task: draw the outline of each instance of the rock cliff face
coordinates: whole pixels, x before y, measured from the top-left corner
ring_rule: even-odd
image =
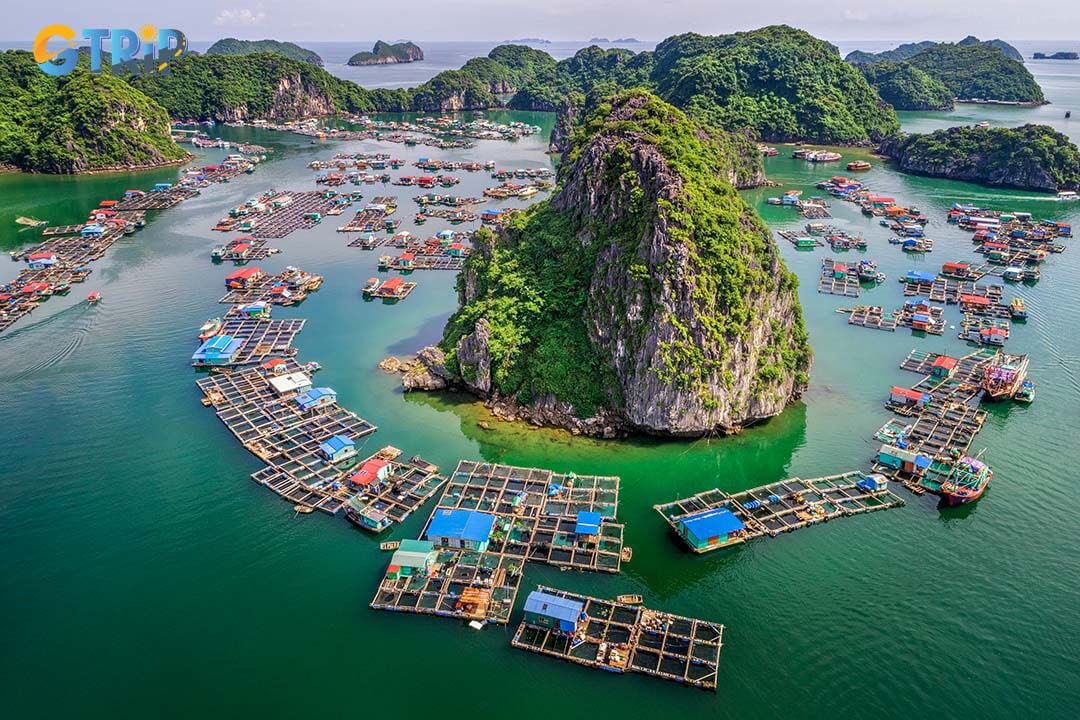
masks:
[[[233,105],[226,104],[214,114],[216,120],[222,122],[248,122],[258,119],[277,121],[286,121],[331,115],[336,112],[335,101],[320,86],[306,82],[304,77],[298,73],[290,73],[278,77],[271,89],[271,98],[268,105],[255,109],[244,103]]]
[[[601,104],[577,130],[560,167],[559,187],[553,198],[520,215],[498,237],[484,232],[458,283],[462,306],[446,326],[442,364],[428,352],[428,368],[484,398],[501,414],[602,437],[631,432],[678,436],[731,432],[777,414],[805,388],[810,356],[793,277],[784,266],[769,231],[729,184],[740,142],[732,136],[696,125],[678,110],[643,91],[629,91]]]
[[[894,161],[898,169],[907,173],[979,183],[985,185],[1048,192],[1066,188],[1075,189],[1080,183],[1080,150],[1062,134],[1047,126],[1027,125],[1017,128],[992,128],[955,127],[926,134],[908,134],[888,138],[881,143],[878,152]]]

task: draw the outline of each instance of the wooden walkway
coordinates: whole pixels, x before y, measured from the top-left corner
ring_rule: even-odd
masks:
[[[897,317],[892,313],[886,313],[880,306],[857,306],[849,311],[848,324],[860,327],[891,332],[895,331],[898,325]],[[840,312],[848,312],[845,309]]]
[[[538,585],[538,591],[581,602],[587,619],[581,620],[575,633],[566,633],[536,626],[524,621],[518,627],[511,642],[513,647],[557,658],[585,666],[617,673],[634,672],[673,681],[689,686],[715,691],[724,630],[721,624],[671,614],[639,606],[633,606]]]

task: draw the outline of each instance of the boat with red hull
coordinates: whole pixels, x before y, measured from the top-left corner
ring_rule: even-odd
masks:
[[[1002,400],[1014,397],[1021,387],[1026,378],[1028,363],[1028,355],[1013,355],[1000,352],[985,369],[982,384],[985,400]]]
[[[941,484],[940,494],[944,502],[948,505],[953,506],[971,503],[981,498],[993,477],[993,473],[989,466],[977,458],[965,456],[956,465],[950,477]]]

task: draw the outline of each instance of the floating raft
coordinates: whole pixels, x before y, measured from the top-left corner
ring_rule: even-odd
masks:
[[[999,354],[991,348],[981,348],[956,359],[956,367],[943,376],[934,373],[935,363],[945,355],[913,349],[901,363],[899,368],[925,376],[911,388],[931,396],[931,404],[949,402],[969,403],[980,397],[983,374],[990,362]],[[892,408],[899,414],[912,414],[901,408]]]
[[[256,277],[247,279],[243,287],[231,289],[217,302],[224,304],[244,304],[263,301],[278,305],[292,305],[300,302],[306,298],[307,293],[316,291],[321,287],[323,280],[322,276],[312,274],[296,269],[287,269],[281,273],[271,276],[259,273]],[[280,292],[280,288],[288,289],[288,293]]]
[[[821,276],[819,280],[818,293],[830,294],[856,298],[860,295],[861,288],[857,272],[854,268],[842,263],[838,263],[830,258],[824,258],[822,262]]]
[[[980,285],[971,281],[961,281],[943,277],[939,277],[932,281],[926,280],[909,280],[904,283],[904,296],[909,297],[926,297],[932,302],[951,304],[957,304],[961,296],[970,295],[986,297],[995,302],[1000,302],[1003,292],[1002,286],[996,285]]]
[[[520,584],[523,560],[498,553],[445,549],[437,551],[435,560],[426,571],[403,576],[396,572],[388,572],[381,581],[375,597],[369,605],[374,609],[482,621],[499,624],[508,624]]]
[[[461,460],[437,504],[437,510],[473,510],[496,515],[497,523],[489,542],[488,551],[521,559],[576,569],[617,573],[628,549],[623,546],[624,525],[614,522],[618,506],[619,478],[612,477],[557,474],[549,470],[515,467]],[[600,518],[597,534],[589,537],[580,537],[575,530],[580,512],[596,513]]]
[[[547,628],[543,612],[531,612],[527,603],[525,618],[516,630],[511,645],[516,648],[554,657],[585,666],[617,673],[634,672],[669,680],[686,685],[715,691],[720,655],[723,644],[724,625],[546,587],[538,585],[538,591],[529,597],[544,600],[554,597],[568,601],[566,607],[576,612],[580,608],[582,615],[572,621],[555,621],[560,625],[573,624],[573,630]]]
[[[850,471],[842,474],[806,480],[797,477],[761,486],[730,495],[718,489],[708,490],[686,498],[654,506],[679,537],[695,552],[702,553],[737,544],[759,537],[772,537],[836,518],[903,505],[903,500],[884,487],[868,486],[865,472]],[[693,534],[694,522],[715,511],[723,525],[715,535],[698,538]]]
[[[896,315],[885,312],[880,306],[858,306],[849,310],[841,310],[841,312],[849,312],[848,324],[861,327],[892,332],[896,330],[898,323]]]
[[[190,187],[182,186],[175,186],[169,189],[155,191],[131,197],[121,201],[112,208],[117,211],[139,211],[168,209],[187,199],[198,195],[199,191]]]
[[[879,458],[873,467],[877,472],[901,482],[916,494],[923,494],[927,489],[937,493],[940,483],[952,473],[955,462],[967,454],[974,439],[985,421],[986,412],[962,403],[950,403],[936,407],[932,406],[919,415],[903,435],[907,451],[930,458],[930,465],[921,472],[893,467],[881,462]]]
[[[292,197],[293,201],[288,207],[274,209],[272,213],[259,217],[256,225],[250,234],[257,238],[282,238],[299,229],[310,229],[321,222],[315,216],[325,215],[338,198],[328,198],[317,191],[280,193],[268,199],[267,203],[272,204],[274,200],[286,195]]]
[[[269,320],[229,315],[225,319],[222,327],[218,334],[228,336],[242,343],[230,365],[241,366],[259,362],[271,356],[293,356],[297,351],[291,344],[302,330],[306,321],[302,319],[275,319]]]

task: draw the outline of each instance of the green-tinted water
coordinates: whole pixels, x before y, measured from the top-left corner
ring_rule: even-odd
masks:
[[[55,298],[0,339],[4,472],[0,479],[4,638],[0,661],[11,717],[282,716],[466,716],[497,713],[519,718],[616,716],[775,717],[1072,716],[1077,708],[1076,518],[1079,453],[1066,428],[1078,420],[1080,340],[1067,304],[1076,298],[1080,265],[1076,248],[1047,262],[1039,286],[1018,289],[1034,318],[1015,331],[1010,349],[1032,353],[1040,397],[1032,407],[996,406],[978,442],[995,468],[994,486],[977,506],[941,512],[930,499],[914,498],[902,509],[850,519],[704,557],[688,555],[673,542],[651,505],[705,488],[739,489],[796,474],[809,477],[865,465],[875,447],[869,436],[889,415],[880,404],[890,384],[915,381],[895,366],[910,347],[961,352],[960,341],[850,329],[834,310],[848,301],[814,292],[822,252],[782,252],[804,281],[801,293],[816,355],[810,393],[778,419],[735,438],[692,442],[596,442],[514,425],[480,429],[488,414],[459,396],[402,396],[394,379],[373,368],[388,353],[405,354],[436,339],[455,302],[450,274],[422,273],[414,296],[394,307],[360,301],[359,288],[373,272],[377,254],[347,248],[331,222],[274,243],[285,251],[261,266],[274,270],[291,263],[326,276],[325,286],[300,307],[276,313],[310,319],[298,342],[302,357],[323,363],[320,379],[339,390],[339,401],[380,425],[368,447],[391,443],[450,468],[461,457],[622,476],[621,515],[635,556],[621,576],[598,576],[530,566],[525,580],[603,595],[640,591],[650,605],[721,621],[729,627],[716,696],[641,677],[615,677],[509,649],[510,629],[471,630],[453,621],[374,612],[367,608],[387,559],[372,539],[337,519],[293,516],[290,506],[246,479],[259,465],[198,402],[188,361],[198,324],[216,312],[225,268],[211,266],[207,251],[222,238],[208,229],[226,208],[268,188],[310,188],[309,160],[342,149],[250,132],[245,136],[277,146],[272,163],[171,210],[113,248],[69,299]],[[879,166],[864,176],[877,190],[916,202],[933,217],[937,251],[920,262],[886,243],[888,233],[847,205],[836,206],[837,224],[863,232],[889,281],[862,298],[889,307],[902,302],[895,278],[908,269],[972,255],[969,237],[941,220],[953,200],[984,202],[1080,221],[1080,210],[1033,196],[897,175]],[[58,223],[76,221],[101,198],[175,174],[164,171],[132,177],[40,178],[0,176],[0,223],[24,213]],[[393,147],[394,154],[496,159],[500,167],[545,163],[542,138],[460,153]],[[768,162],[770,177],[807,192],[829,172],[781,156]],[[763,201],[773,190],[747,193],[773,225],[803,223]],[[416,536],[423,512],[392,533],[395,538]],[[462,195],[478,192],[487,178],[463,174]],[[78,301],[92,288],[105,298],[93,309]],[[398,190],[408,229],[412,192]],[[550,127],[550,117],[522,116]]]

